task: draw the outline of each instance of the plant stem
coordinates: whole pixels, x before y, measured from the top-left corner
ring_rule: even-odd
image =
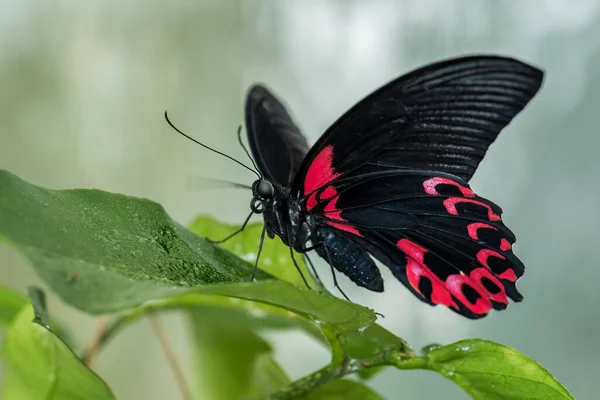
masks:
[[[327,327],[321,326],[321,330],[331,344],[332,356],[331,364],[311,374],[292,383],[269,397],[271,399],[291,399],[311,391],[318,386],[353,373],[364,371],[373,368],[385,366],[393,366],[399,369],[432,369],[427,357],[414,354],[408,346],[404,344],[375,354],[369,357],[358,359],[351,359],[346,357],[342,342],[343,338]],[[92,343],[86,350],[82,356],[82,360],[86,363],[93,359],[102,348],[125,326],[139,318],[156,310],[168,310],[168,301],[147,304],[117,316],[108,322],[104,328],[98,331],[98,334]]]
[[[333,380],[341,378],[347,375],[377,367],[388,366],[394,366],[400,369],[429,369],[428,360],[426,357],[418,356],[413,353],[407,352],[403,346],[398,348],[387,350],[366,358],[360,359],[350,359],[346,358],[342,364],[337,366],[330,365],[292,383],[286,387],[270,396],[270,400],[281,400],[292,399],[307,393],[319,386]]]
[[[113,336],[126,325],[135,320],[145,315],[149,310],[145,308],[141,307],[124,314],[119,315],[108,321],[108,317],[103,317],[103,327],[99,328],[96,335],[91,344],[87,346],[80,358],[89,367],[94,361],[99,352]]]
[[[154,313],[149,313],[148,318],[153,329],[155,335],[172,370],[183,400],[193,400],[193,398],[185,377],[184,373],[168,341],[159,319]]]
[[[91,344],[87,347],[85,355],[82,359],[84,363],[88,368],[92,368],[96,358],[99,350],[101,346],[101,337],[105,334],[107,327],[109,321],[107,316],[103,316],[98,319],[96,334]]]

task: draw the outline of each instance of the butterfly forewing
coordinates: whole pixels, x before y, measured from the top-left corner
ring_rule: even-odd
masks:
[[[261,172],[265,178],[284,187],[290,187],[309,149],[308,143],[282,103],[262,85],[254,85],[248,90],[246,104],[246,127],[250,146],[255,159]]]
[[[396,277],[423,300],[431,304],[443,304],[466,316],[473,318],[484,316],[489,310],[506,308],[509,298],[517,302],[522,299],[515,286],[516,279],[524,273],[524,267],[511,250],[516,236],[502,223],[500,207],[476,195],[464,181],[450,175],[425,175],[420,171],[404,170],[397,177],[385,172],[380,178],[360,179],[339,191],[339,197],[328,200],[335,203],[335,208],[320,204],[315,208],[321,211],[319,218],[322,223],[354,234],[359,241],[369,244],[371,253],[390,268]]]
[[[470,179],[487,150],[499,133],[524,107],[539,90],[543,74],[539,69],[510,58],[491,56],[470,56],[439,62],[421,68],[390,82],[365,98],[349,110],[329,128],[311,149],[304,161],[302,171],[308,170],[313,163],[322,157],[322,152],[330,150],[333,154],[333,167],[338,172],[349,172],[362,165],[365,172],[371,168],[410,168],[450,173],[466,180]],[[306,175],[299,174],[293,187],[297,193],[306,195]]]

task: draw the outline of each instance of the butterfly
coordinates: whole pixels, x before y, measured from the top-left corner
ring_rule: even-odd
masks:
[[[264,225],[260,241],[261,247],[266,233],[269,238],[279,237],[291,249],[303,254],[313,250],[334,269],[344,274],[355,284],[375,292],[384,291],[384,283],[374,259],[389,268],[394,276],[419,299],[431,305],[443,305],[470,319],[485,317],[492,309],[504,310],[510,300],[518,302],[523,299],[515,285],[524,272],[524,265],[512,251],[516,236],[503,223],[499,206],[475,193],[468,184],[488,149],[500,132],[536,95],[543,81],[543,71],[512,58],[480,54],[445,60],[421,67],[386,84],[360,101],[331,125],[311,148],[283,104],[263,85],[257,84],[248,89],[245,106],[245,120],[247,136],[258,178],[252,185],[251,212],[242,229],[253,214],[263,214]]]

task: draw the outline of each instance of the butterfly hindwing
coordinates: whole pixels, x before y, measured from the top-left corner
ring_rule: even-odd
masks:
[[[338,194],[314,208],[321,224],[352,234],[355,241],[390,268],[394,275],[423,301],[432,304],[443,304],[470,318],[482,317],[492,309],[505,309],[509,299],[519,302],[522,298],[514,284],[524,271],[523,265],[511,250],[516,237],[501,221],[501,209],[493,203],[476,195],[465,181],[447,174],[426,174],[421,171],[401,170],[396,177],[387,172],[375,179],[372,175],[338,187]]]

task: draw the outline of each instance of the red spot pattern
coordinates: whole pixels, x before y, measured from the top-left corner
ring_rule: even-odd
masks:
[[[507,280],[512,282],[516,282],[517,278],[516,274],[515,273],[512,269],[508,268],[507,270],[502,273],[497,275],[500,279],[502,279]]]
[[[331,185],[329,185],[322,191],[319,197],[321,198],[319,199],[328,199],[337,195],[337,192],[335,188]]]
[[[333,146],[330,145],[325,147],[319,152],[310,165],[307,172],[304,183],[304,195],[309,195],[306,203],[307,211],[317,206],[319,200],[324,200],[331,199],[325,207],[324,212],[328,214],[327,217],[336,221],[326,221],[327,224],[337,229],[345,231],[354,234],[358,236],[362,236],[358,229],[348,223],[341,215],[341,210],[337,209],[336,203],[339,198],[337,191],[332,185],[327,186],[320,194],[317,200],[317,190],[342,174],[335,172],[332,164],[333,158]]]
[[[488,258],[491,256],[499,258],[505,260],[506,258],[501,254],[493,250],[487,249],[482,249],[477,253],[476,257],[481,264],[491,271],[491,269],[488,263]],[[498,278],[511,281],[511,282],[515,282],[517,279],[515,272],[510,268],[509,268],[502,273],[497,275]]]
[[[487,294],[493,301],[500,303],[508,304],[508,299],[503,286],[499,280],[487,269],[482,267],[483,268],[477,268],[471,271],[469,275],[471,279],[479,285]],[[493,282],[500,290],[499,292],[494,294],[487,290],[481,281],[484,278],[486,278]]]
[[[328,202],[324,209],[324,212],[330,214],[329,217],[335,219],[341,219],[340,214],[341,211],[337,209],[337,205],[336,204],[340,196],[336,196]]]
[[[476,256],[477,260],[486,268],[478,268],[473,270],[470,275],[473,279],[480,283],[483,277],[487,278],[502,290],[498,293],[494,294],[486,290],[488,292],[491,299],[497,302],[508,304],[508,302],[504,288],[500,281],[497,278],[508,280],[512,282],[515,282],[517,278],[513,270],[509,268],[501,274],[497,275],[497,277],[493,274],[488,263],[488,258],[491,256],[505,260],[506,258],[501,254],[493,250],[487,249],[481,249]]]
[[[319,200],[325,200],[336,196],[337,192],[335,188],[331,185],[329,185],[321,192],[319,196],[318,195]],[[307,200],[306,204],[307,210],[313,209],[318,203],[317,197],[318,191],[313,191]]]
[[[307,210],[310,210],[315,207],[318,203],[316,199],[317,192],[313,192],[309,197],[306,203]]]
[[[341,215],[341,210],[337,209],[336,204],[340,196],[334,196],[328,203],[325,207],[324,211],[329,219],[332,219],[336,221],[326,221],[327,224],[335,228],[354,234],[358,236],[362,236],[358,229],[348,223]],[[341,222],[334,222],[339,221]]]
[[[483,249],[479,250],[476,256],[477,260],[484,266],[490,270],[492,270],[491,269],[488,264],[488,259],[491,255],[492,256],[505,260],[505,257],[501,254],[493,250],[489,249]]]
[[[437,191],[436,186],[439,184],[443,184],[452,185],[458,188],[463,195],[467,197],[475,197],[474,192],[470,188],[463,186],[457,182],[447,178],[439,177],[435,177],[425,181],[423,184],[426,193],[430,195],[441,195]]]
[[[479,240],[477,232],[478,230],[483,228],[486,229],[490,229],[497,230],[496,228],[488,224],[479,222],[474,222],[476,223],[472,223],[467,226],[467,230],[470,237],[475,240]]]
[[[415,291],[423,296],[419,289],[419,283],[422,277],[426,277],[430,280],[432,287],[431,301],[435,304],[440,304],[458,309],[458,307],[445,287],[444,282],[427,267],[424,262],[424,255],[427,251],[422,247],[415,243],[407,239],[400,239],[397,243],[397,247],[405,253],[407,257],[406,273],[409,282]]]
[[[332,165],[333,155],[333,146],[331,145],[325,147],[319,152],[310,165],[307,172],[304,183],[304,195],[307,195],[312,192],[323,186],[332,180],[341,175],[340,173],[336,173]]]
[[[492,229],[496,231],[498,230],[496,228],[488,224],[479,222],[475,222],[468,225],[467,230],[470,237],[475,240],[479,240],[477,231],[482,228],[487,229]],[[501,251],[507,251],[513,249],[510,243],[506,238],[502,238],[500,242],[500,247],[499,245]]]
[[[424,264],[424,256],[427,250],[415,243],[407,239],[400,239],[397,243],[397,247],[407,255],[407,263],[406,270],[408,281],[415,290],[422,295],[419,290],[419,283],[422,277],[428,278],[432,285],[431,301],[435,304],[441,304],[458,309],[452,295],[475,314],[487,314],[493,307],[491,300],[500,303],[508,304],[508,299],[502,284],[491,272],[489,268],[475,268],[468,276],[462,273],[452,274],[444,282]],[[473,305],[466,297],[463,290],[464,285],[470,286],[479,296]],[[487,278],[499,288],[499,293],[490,293],[481,282],[483,278]]]
[[[488,293],[468,276],[459,273],[448,276],[446,282],[446,286],[453,295],[464,305],[476,314],[485,314],[491,310],[493,306],[488,297]],[[471,303],[466,297],[463,291],[463,285],[467,285],[476,292],[479,296],[475,302],[475,304]]]
[[[504,256],[496,251],[489,249],[480,249],[475,257],[483,267],[473,269],[468,276],[462,273],[452,274],[443,282],[428,269],[423,262],[424,254],[426,250],[409,240],[403,239],[398,242],[398,246],[407,256],[407,276],[413,288],[418,291],[418,284],[421,277],[426,276],[431,280],[436,293],[436,298],[432,295],[432,303],[449,305],[447,298],[439,294],[443,289],[447,295],[452,295],[473,312],[477,314],[484,314],[493,308],[490,299],[498,303],[508,304],[508,299],[503,285],[499,279],[515,282],[517,278],[514,271],[509,268],[501,274],[494,275],[488,263],[488,257],[493,256],[505,260]],[[442,203],[449,214],[458,215],[457,204],[462,203],[470,203],[485,207],[488,211],[488,220],[493,221],[498,221],[502,218],[492,210],[491,206],[481,201],[474,199],[475,195],[472,190],[450,179],[442,177],[434,177],[424,181],[423,186],[426,193],[433,196],[440,196],[436,187],[440,184],[452,185],[458,188],[464,197],[449,197]],[[490,229],[497,231],[495,227],[489,224],[481,222],[475,222],[467,225],[467,234],[474,240],[479,240],[478,229]],[[479,297],[473,305],[463,293],[463,285],[467,285],[472,289],[476,291]],[[490,279],[500,290],[496,293],[491,293],[482,282],[483,278]],[[500,242],[500,251],[507,251],[512,248],[510,242],[503,237]],[[433,284],[435,278],[437,284]]]
[[[332,221],[327,221],[326,223],[331,226],[337,229],[341,230],[354,234],[358,236],[362,236],[362,235],[354,226],[346,224],[334,222]]]
[[[443,203],[446,209],[450,214],[454,215],[458,215],[458,212],[455,206],[459,203],[470,203],[478,205],[484,207],[488,210],[488,219],[491,221],[497,221],[501,219],[499,215],[495,214],[489,205],[482,202],[478,200],[467,198],[453,197],[449,197],[451,198],[446,199]]]

